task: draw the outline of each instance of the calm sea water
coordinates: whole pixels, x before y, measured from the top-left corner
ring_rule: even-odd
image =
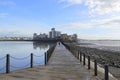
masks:
[[[6,69],[6,54],[10,54],[10,69],[11,71],[21,69],[30,67],[30,54],[32,53],[34,54],[33,59],[34,57],[33,64],[34,62],[34,66],[40,65],[44,65],[44,54],[52,44],[46,43],[41,43],[29,41],[0,41],[0,73],[4,73]]]
[[[120,40],[80,40],[79,43],[83,43],[81,46],[89,47],[101,49],[103,50],[107,50],[120,52]],[[86,45],[86,43],[87,43],[87,44]]]

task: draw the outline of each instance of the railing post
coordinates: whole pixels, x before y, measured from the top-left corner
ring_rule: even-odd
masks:
[[[48,61],[48,55],[49,55],[48,51],[46,52],[45,53],[45,60],[46,62],[45,63],[49,62]]]
[[[30,63],[30,67],[33,68],[33,53],[31,53]]]
[[[78,54],[77,58],[79,59],[79,51],[78,49]]]
[[[83,54],[83,65],[85,65],[85,54]]]
[[[88,69],[92,68],[91,67],[90,62],[90,56],[88,56]]]
[[[97,76],[97,62],[98,61],[94,60],[94,75]]]
[[[80,62],[82,62],[82,53],[80,51]]]
[[[105,80],[109,80],[109,76],[108,72],[109,70],[108,69],[108,65],[105,65]]]
[[[45,55],[44,59],[45,57],[44,61],[46,61],[44,63],[46,66],[47,62],[47,53],[45,51],[44,55],[45,53],[44,57]]]
[[[10,71],[10,55],[8,53],[6,56],[6,73],[9,73]]]

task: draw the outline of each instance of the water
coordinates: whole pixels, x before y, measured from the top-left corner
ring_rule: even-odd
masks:
[[[43,65],[44,65],[44,54],[52,44],[46,43],[40,43],[29,41],[0,41],[0,73],[5,73],[6,69],[6,54],[10,54],[10,71],[17,70],[30,67],[30,54],[32,53],[34,54],[33,58],[34,58],[33,60],[34,66]]]
[[[103,50],[108,50],[118,52],[120,52],[120,40],[80,40],[79,42],[83,44],[81,46],[89,47],[93,48],[97,48]],[[85,43],[86,43],[86,44],[85,45]]]

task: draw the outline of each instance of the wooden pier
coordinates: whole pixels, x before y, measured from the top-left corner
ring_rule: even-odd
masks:
[[[39,66],[31,68],[15,71],[12,72],[8,74],[0,74],[0,80],[102,80],[100,79],[96,76],[94,76],[94,71],[92,70],[88,70],[81,62],[80,64],[80,60],[79,60],[73,56],[71,52],[66,49],[64,45],[60,44],[61,45],[57,45],[51,57],[48,62],[45,66]]]

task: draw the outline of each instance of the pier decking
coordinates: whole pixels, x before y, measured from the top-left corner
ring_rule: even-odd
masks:
[[[93,71],[87,70],[87,68],[86,68],[73,56],[71,52],[69,52],[61,43],[60,47],[58,44],[56,47],[49,61],[46,66],[40,66],[26,69],[10,72],[12,73],[6,74],[0,74],[0,80],[101,80],[99,79],[95,76],[94,75]]]

